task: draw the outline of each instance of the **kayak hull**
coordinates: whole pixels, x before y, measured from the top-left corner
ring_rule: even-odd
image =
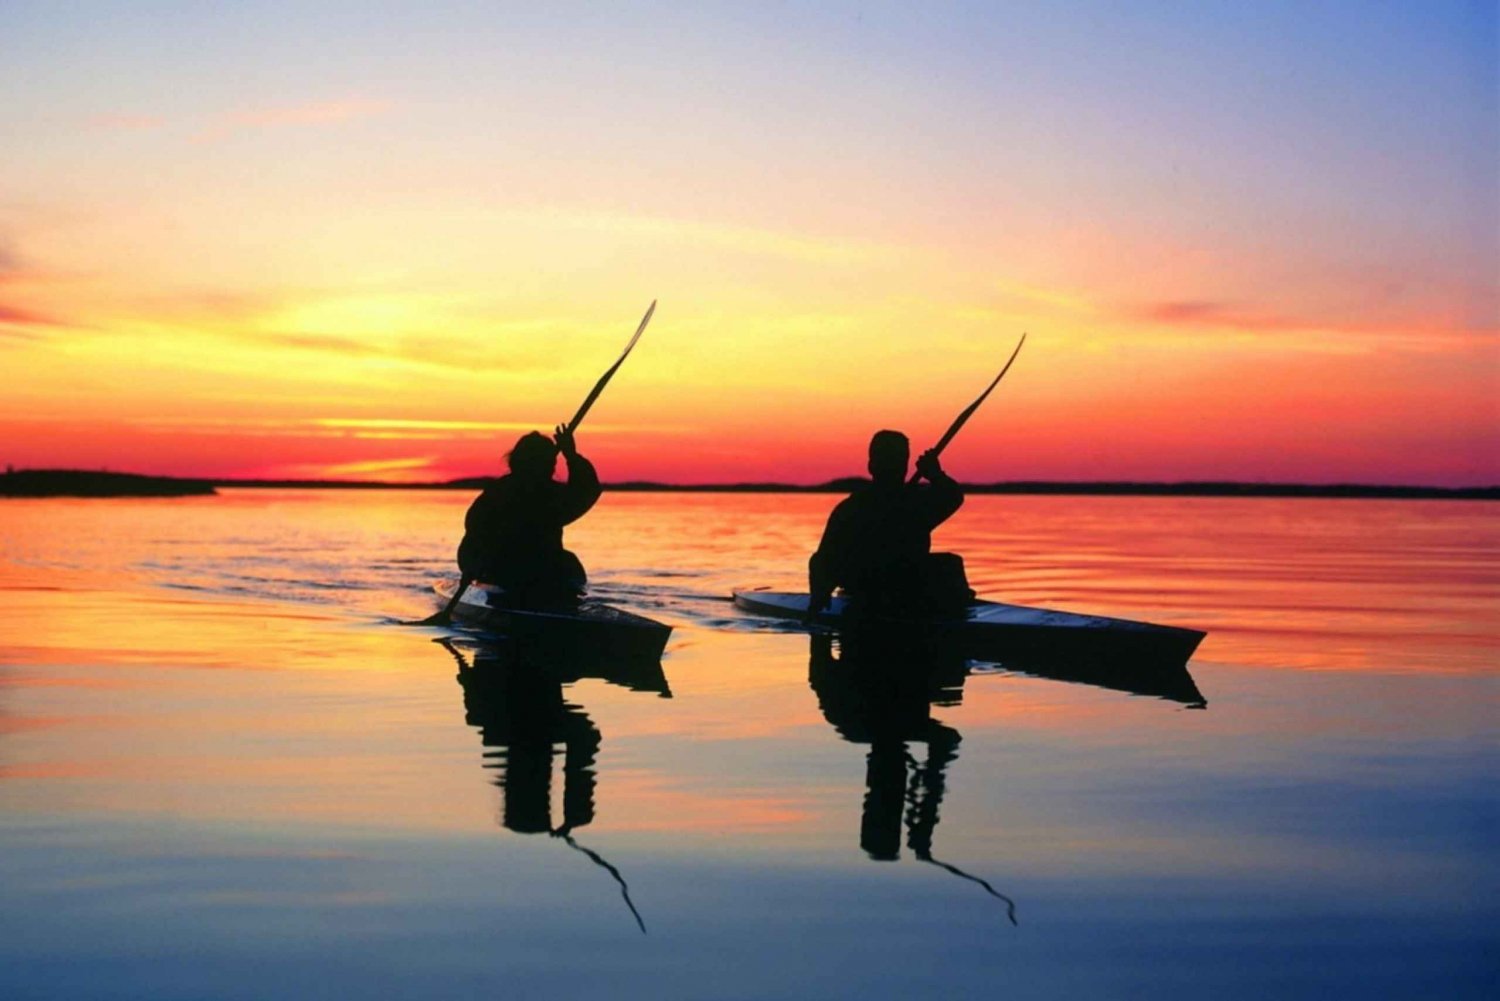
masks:
[[[872,647],[890,643],[895,636],[917,636],[961,650],[969,658],[995,661],[1007,668],[1038,675],[1197,704],[1203,701],[1185,666],[1206,634],[1201,631],[1122,619],[976,600],[960,613],[945,616],[879,617],[860,616],[839,596],[814,620],[816,625],[837,629],[847,642]],[[744,611],[779,618],[805,620],[808,595],[755,589],[733,592],[734,604]]]
[[[522,646],[561,656],[606,656],[639,659],[660,659],[672,630],[672,626],[587,598],[574,607],[553,609],[519,609],[505,607],[501,602],[502,591],[488,585],[476,583],[470,585],[454,608],[453,615],[456,620],[505,637]],[[436,595],[445,604],[450,600],[458,582],[450,580],[435,584]]]

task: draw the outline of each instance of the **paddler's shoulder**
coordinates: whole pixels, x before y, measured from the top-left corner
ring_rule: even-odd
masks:
[[[492,504],[502,499],[512,493],[514,486],[511,474],[488,480],[474,500],[474,504]]]

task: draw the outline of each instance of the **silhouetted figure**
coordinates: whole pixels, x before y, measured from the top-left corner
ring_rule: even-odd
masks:
[[[942,470],[937,456],[931,450],[918,458],[915,469],[926,483],[908,483],[909,439],[899,432],[885,430],[877,432],[870,441],[868,467],[872,480],[837,505],[829,517],[821,542],[809,562],[810,615],[825,608],[834,590],[841,587],[855,608],[878,611],[897,607],[935,610],[964,605],[972,598],[957,555],[931,553],[931,532],[958,510],[963,501],[962,487]]]
[[[484,490],[467,511],[464,536],[458,551],[458,562],[465,577],[504,588],[508,604],[533,607],[575,602],[585,589],[586,573],[578,558],[563,547],[563,527],[583,516],[596,502],[602,492],[594,466],[578,452],[572,434],[561,424],[552,440],[535,431],[520,438],[507,457],[511,472]],[[559,451],[567,462],[568,478],[564,484],[552,477]]]

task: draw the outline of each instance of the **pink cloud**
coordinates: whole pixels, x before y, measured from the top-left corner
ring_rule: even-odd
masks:
[[[26,341],[37,340],[43,336],[43,331],[36,328],[46,328],[62,326],[59,322],[52,318],[0,302],[0,341]]]
[[[111,131],[143,131],[161,128],[167,124],[166,119],[160,116],[130,113],[111,113],[94,116],[88,122],[94,128]]]
[[[240,113],[230,116],[230,121],[240,125],[255,127],[324,124],[377,116],[388,112],[393,106],[392,102],[372,99],[344,99]]]
[[[0,326],[62,326],[61,322],[53,318],[0,302]]]
[[[348,98],[277,107],[239,111],[220,116],[216,123],[198,135],[198,141],[207,141],[221,138],[235,131],[261,129],[329,125],[376,117],[387,113],[395,107],[394,102],[379,99],[359,98]]]
[[[1152,322],[1181,326],[1233,328],[1264,331],[1300,329],[1318,325],[1312,321],[1247,310],[1229,303],[1209,300],[1170,300],[1145,304],[1136,310],[1137,317]]]
[[[1350,334],[1387,335],[1439,333],[1496,335],[1497,331],[1493,323],[1465,316],[1451,307],[1436,306],[1427,314],[1321,316],[1279,312],[1218,300],[1183,299],[1150,302],[1125,308],[1126,314],[1133,319],[1170,327],[1268,333],[1312,331],[1330,331]]]

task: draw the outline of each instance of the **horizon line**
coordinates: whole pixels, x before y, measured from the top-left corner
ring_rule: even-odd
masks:
[[[1500,484],[1457,486],[1346,482],[1303,483],[1279,481],[1190,479],[1186,480],[1011,480],[959,484],[968,492],[1000,494],[1155,495],[1330,497],[1500,499]],[[141,482],[247,489],[279,488],[412,490],[431,489],[479,489],[499,476],[474,476],[435,481],[354,480],[327,478],[208,477],[154,475],[111,470],[49,469],[5,469],[0,478],[25,475],[83,479],[91,477]],[[867,477],[849,476],[808,484],[773,481],[743,481],[712,483],[678,483],[650,480],[628,480],[601,484],[602,490],[623,492],[786,493],[839,493],[869,481]]]

